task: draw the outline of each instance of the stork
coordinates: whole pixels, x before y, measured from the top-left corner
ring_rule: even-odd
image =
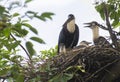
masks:
[[[79,45],[81,49],[83,47],[84,48],[85,47],[89,47],[89,44],[91,44],[91,42],[85,41],[81,41]]]
[[[73,51],[77,51],[81,49],[84,49],[90,46],[88,45],[92,43],[87,41],[82,40],[84,41],[81,41],[79,45],[73,48]]]
[[[63,25],[63,27],[61,31],[60,32],[58,42],[58,53],[65,52],[66,52],[66,50],[70,49],[77,45],[79,38],[79,27],[78,27],[76,23],[75,25],[75,18],[73,14],[69,14],[68,17],[68,19],[66,21]]]
[[[90,27],[88,28],[92,29],[93,37],[93,41],[95,45],[102,45],[100,46],[109,45],[110,47],[110,43],[102,36],[99,36],[99,25],[96,21],[92,21],[94,22],[86,23],[85,24],[89,25],[84,27]]]

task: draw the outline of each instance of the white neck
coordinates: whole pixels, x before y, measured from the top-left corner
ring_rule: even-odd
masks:
[[[97,26],[92,29],[93,35],[93,40],[97,39],[99,36],[99,27]]]
[[[71,33],[73,33],[75,30],[75,19],[71,21],[67,24],[67,30]]]

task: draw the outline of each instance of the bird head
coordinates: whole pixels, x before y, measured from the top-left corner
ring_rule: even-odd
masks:
[[[99,24],[95,21],[91,21],[93,22],[85,23],[83,23],[87,25],[88,26],[84,26],[87,27],[93,29],[97,26],[99,26]]]
[[[73,14],[69,14],[68,17],[69,22],[72,20],[76,19],[75,18]]]
[[[76,19],[75,18],[73,14],[69,14],[68,17],[68,18],[72,19]]]
[[[85,41],[81,41],[80,44],[84,44],[87,45],[91,44],[91,42]]]
[[[67,21],[63,24],[63,27],[67,27],[67,30],[71,33],[73,33],[75,30],[75,18],[73,14],[69,14],[68,17]]]
[[[68,17],[68,18],[64,24],[62,25],[65,26],[72,21],[76,19],[75,18],[73,14],[69,14]]]

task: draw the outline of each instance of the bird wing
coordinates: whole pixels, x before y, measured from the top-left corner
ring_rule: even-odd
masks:
[[[76,46],[78,42],[79,38],[79,28],[75,23],[75,29],[74,36],[71,46],[72,47]]]
[[[60,32],[58,42],[58,51],[59,53],[59,48],[61,43],[65,43],[65,38],[64,33],[63,29],[64,30],[63,28]]]
[[[94,44],[97,45],[103,45],[101,46],[106,45],[110,45],[110,44],[104,37],[100,36],[100,37],[94,40]]]

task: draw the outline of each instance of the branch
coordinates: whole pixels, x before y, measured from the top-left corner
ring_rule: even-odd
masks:
[[[101,29],[109,31],[110,30],[106,27],[100,24],[97,25],[101,28]],[[112,33],[117,34],[115,35],[119,34],[119,32],[112,30]]]
[[[119,49],[118,43],[117,42],[117,38],[115,34],[114,34],[110,24],[109,17],[109,13],[107,8],[105,2],[103,2],[104,10],[104,12],[106,20],[106,24],[108,28],[110,36],[111,36],[112,42],[115,47],[115,48]]]
[[[26,49],[21,45],[23,44],[19,44],[19,45],[24,51],[28,57],[31,62],[32,60],[29,54]],[[11,33],[10,35],[16,42],[17,40]]]
[[[86,82],[95,76],[95,75],[103,70],[109,66],[119,61],[120,59],[117,59],[113,61],[114,62],[109,63],[106,65],[102,67],[89,76],[85,81]]]

